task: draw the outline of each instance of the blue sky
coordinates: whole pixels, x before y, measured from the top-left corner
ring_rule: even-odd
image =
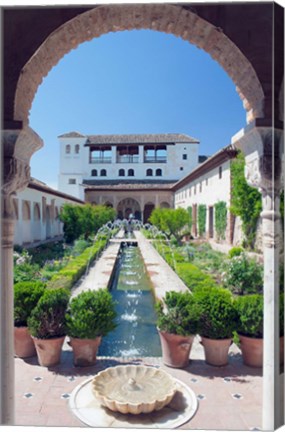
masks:
[[[135,30],[108,34],[84,43],[68,54],[52,69],[39,88],[34,100],[30,117],[30,125],[44,140],[44,147],[33,156],[31,162],[31,175],[56,188],[59,169],[59,150],[58,135],[72,131],[76,131],[86,134],[168,133],[185,133],[200,140],[200,154],[212,154],[220,148],[229,144],[232,136],[246,124],[245,111],[235,89],[234,84],[220,66],[205,52],[175,36],[147,30]]]

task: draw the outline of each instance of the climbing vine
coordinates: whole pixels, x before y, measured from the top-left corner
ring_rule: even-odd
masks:
[[[187,209],[189,216],[189,222],[188,222],[190,234],[191,232],[193,223],[192,208],[190,205]]]
[[[227,206],[226,202],[223,201],[219,201],[214,205],[215,209],[215,229],[218,240],[225,239],[225,235],[227,223]]]
[[[203,236],[205,234],[206,228],[206,205],[202,204],[200,205],[198,205],[198,230],[199,236]]]
[[[282,190],[280,196],[280,206],[281,220],[283,232],[284,232],[284,190]]]
[[[257,224],[262,207],[261,196],[260,192],[256,189],[248,185],[244,175],[245,161],[244,155],[240,152],[231,164],[232,193],[231,206],[230,210],[235,216],[240,216],[242,223],[242,229],[245,237],[243,246],[253,249],[256,235]]]

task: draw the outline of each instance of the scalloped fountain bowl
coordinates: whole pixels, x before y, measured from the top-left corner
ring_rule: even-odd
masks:
[[[102,405],[113,411],[125,414],[134,414],[149,413],[153,411],[158,411],[171,402],[177,390],[176,382],[169,374],[162,370],[151,367],[137,365],[120,366],[112,367],[98,373],[92,381],[92,391],[96,398],[100,401]]]

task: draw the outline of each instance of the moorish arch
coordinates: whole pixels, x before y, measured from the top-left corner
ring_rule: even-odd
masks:
[[[164,201],[160,203],[160,208],[169,208],[172,206],[167,202]]]
[[[141,210],[140,205],[137,200],[136,200],[132,198],[125,198],[118,203],[117,210],[117,214],[120,219],[128,219],[131,214],[137,219],[140,220],[141,218]]]
[[[178,5],[160,4],[131,4],[127,5],[107,5],[99,6],[78,15],[59,27],[48,36],[39,48],[23,67],[17,85],[14,103],[14,120],[22,121],[24,125],[28,125],[31,106],[37,90],[43,79],[62,57],[82,43],[93,39],[109,32],[138,29],[148,29],[172,34],[178,36],[210,54],[212,58],[216,60],[233,81],[247,113],[248,122],[258,117],[263,117],[263,111],[264,93],[256,72],[249,60],[221,29],[213,25],[190,10]]]

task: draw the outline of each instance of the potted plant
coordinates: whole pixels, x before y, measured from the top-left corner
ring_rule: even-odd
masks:
[[[237,331],[240,342],[240,348],[242,352],[243,360],[246,365],[257,367],[262,367],[263,361],[263,294],[254,294],[252,295],[247,295],[239,297],[235,299],[235,306],[238,316]]]
[[[14,285],[14,347],[15,355],[21,358],[31,357],[36,355],[36,350],[27,325],[27,321],[32,311],[35,307],[43,294],[45,289],[45,284],[37,281],[32,282],[19,282]]]
[[[256,367],[263,367],[263,308],[264,300],[262,294],[255,294],[253,295],[248,295],[240,297],[235,300],[235,306],[237,311],[238,317],[237,333],[238,333],[244,363],[249,366]],[[280,363],[284,363],[284,293],[280,293],[280,311],[279,315],[280,335]]]
[[[65,326],[65,314],[68,304],[70,295],[69,291],[63,288],[56,289],[46,289],[43,295],[40,299],[37,305],[33,310],[28,320],[28,327],[34,340],[39,362],[41,366],[52,366],[57,364],[60,362],[61,350],[66,333]]]
[[[222,366],[228,364],[228,353],[232,340],[233,332],[235,328],[237,318],[237,314],[233,302],[232,294],[226,289],[215,287],[210,288],[206,288],[195,291],[194,296],[201,309],[201,313],[199,322],[198,331],[201,337],[201,343],[204,348],[206,362],[214,366]]]
[[[102,289],[95,291],[90,290],[82,292],[71,300],[69,307],[66,313],[66,325],[67,333],[70,338],[69,343],[73,350],[74,366],[89,366],[95,364],[97,352],[102,337],[106,335],[116,327],[116,318],[115,303],[107,289]]]
[[[168,291],[162,301],[156,303],[157,319],[157,325],[161,343],[162,349],[163,362],[168,366],[178,368],[185,368],[189,363],[189,358],[192,345],[195,336],[197,332],[198,321],[200,316],[199,308],[193,296],[190,292],[182,292]]]

